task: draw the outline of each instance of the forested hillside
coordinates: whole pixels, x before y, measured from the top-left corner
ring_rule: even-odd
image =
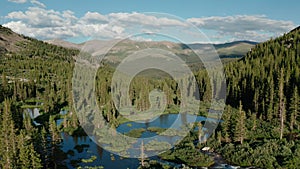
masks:
[[[218,128],[213,136],[206,144],[215,148],[220,153],[230,162],[236,165],[247,166],[256,166],[266,168],[278,168],[282,167],[293,168],[297,168],[300,157],[299,153],[300,149],[299,135],[300,127],[299,121],[300,103],[299,96],[300,78],[299,74],[300,64],[300,29],[298,28],[282,36],[257,45],[243,58],[236,62],[232,62],[224,66],[227,80],[227,105],[222,118],[224,120]],[[155,88],[159,88],[165,92],[167,96],[167,112],[176,111],[180,102],[178,87],[176,83],[169,78],[152,81],[147,78],[136,77],[131,85],[131,101],[141,110],[149,108],[149,100],[147,99],[150,91]],[[204,114],[211,97],[210,95],[211,91],[209,80],[206,71],[201,70],[194,73],[199,85],[201,105],[202,110],[197,113]],[[98,95],[100,99],[100,104],[104,107],[114,107],[111,105],[105,106],[106,103],[110,104],[109,86],[113,70],[109,73],[108,68],[102,69],[107,73],[104,80],[99,79],[98,91]],[[109,121],[114,121],[118,113],[111,109],[111,114],[105,114]],[[175,152],[169,152],[163,155],[166,159],[173,158]],[[102,75],[104,73],[101,68],[98,73]],[[180,147],[183,149],[188,149],[191,147]],[[102,88],[107,85],[106,89]]]
[[[39,168],[53,166],[61,166],[61,161],[57,159],[60,153],[59,149],[56,148],[59,138],[58,133],[54,119],[56,114],[64,107],[70,107],[72,98],[71,93],[71,83],[72,71],[74,63],[73,56],[77,55],[79,51],[67,49],[53,45],[48,44],[25,36],[16,34],[9,29],[1,26],[0,29],[0,43],[1,47],[0,60],[0,72],[1,76],[0,85],[0,103],[1,120],[0,124],[1,128],[0,151],[0,168]],[[39,122],[43,125],[35,126],[29,116],[24,113],[24,110],[38,108],[43,115]]]
[[[198,146],[211,146],[231,163],[244,166],[256,166],[264,168],[297,168],[300,164],[300,143],[299,139],[300,125],[300,91],[300,27],[282,36],[257,45],[242,59],[225,65],[225,70],[227,81],[227,105],[222,118],[223,122],[219,126],[208,142]],[[75,113],[66,114],[66,119],[60,127],[56,126],[55,119],[59,117],[59,111],[63,109],[73,112],[72,78],[75,61],[73,57],[79,54],[78,50],[64,48],[14,33],[10,29],[0,26],[0,33],[0,112],[1,116],[0,125],[0,168],[38,168],[52,166],[62,167],[62,158],[67,158],[57,146],[60,141],[59,131],[64,130],[72,134],[76,134],[81,130]],[[181,102],[179,85],[167,75],[161,72],[154,77],[148,72],[144,72],[135,77],[131,84],[129,93],[132,104],[137,110],[142,111],[148,109],[150,105],[148,97],[150,91],[156,88],[166,92],[167,107],[164,113],[178,113],[178,108]],[[111,99],[111,78],[115,69],[107,64],[100,68],[97,73],[96,89],[97,101],[107,122],[116,127],[126,120],[117,111]],[[210,80],[205,70],[196,70],[194,74],[198,83],[201,103],[201,109],[194,114],[205,115],[211,99],[212,90],[210,86]],[[170,159],[168,155],[175,159],[176,155],[181,155],[187,150],[196,155],[200,151],[190,150],[194,137],[190,137],[188,144],[182,144],[177,152],[168,152],[164,155],[166,159]],[[37,120],[41,125],[34,125],[32,119],[23,114],[25,109],[39,108],[42,114]],[[180,163],[194,164],[190,159],[181,159]],[[84,126],[85,121],[81,121]]]
[[[252,166],[263,168],[299,168],[300,162],[300,123],[300,101],[299,96],[300,78],[299,74],[300,64],[300,28],[297,28],[292,31],[282,36],[257,45],[243,58],[236,62],[232,62],[224,66],[225,70],[227,82],[227,102],[225,110],[222,116],[222,121],[213,135],[206,143],[199,144],[194,148],[193,142],[197,137],[201,138],[202,132],[193,132],[189,137],[191,141],[184,141],[173,150],[168,151],[162,154],[161,158],[173,161],[179,160],[194,166],[206,157],[199,158],[195,152],[191,153],[191,149],[200,148],[208,146],[214,149],[214,151],[221,154],[225,160],[231,164],[247,167]],[[186,155],[191,155],[193,158],[186,159]],[[203,79],[204,84],[208,84],[208,80]],[[201,162],[203,166],[208,160]],[[203,97],[201,101],[205,101]]]
[[[299,76],[300,60],[300,46],[299,42],[300,40],[299,29],[295,29],[295,30],[279,38],[274,39],[264,43],[259,44],[240,61],[231,63],[226,67],[226,71],[229,90],[228,91],[228,103],[237,107],[239,100],[241,100],[245,110],[250,110],[258,113],[257,115],[265,119],[271,120],[275,116],[276,108],[280,101],[280,84],[283,83],[282,90],[286,109],[289,109],[293,95],[299,86],[300,82]]]
[[[300,119],[299,115],[300,111],[299,89],[300,85],[300,28],[297,28],[292,31],[278,38],[259,44],[240,61],[231,63],[226,66],[226,71],[228,87],[227,108],[222,117],[224,121],[216,132],[215,137],[218,142],[214,142],[216,149],[228,160],[236,165],[249,166],[256,166],[264,168],[297,168],[300,164],[300,143],[299,139],[300,123]]]

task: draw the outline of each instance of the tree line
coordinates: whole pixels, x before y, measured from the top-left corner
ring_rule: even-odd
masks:
[[[225,65],[225,70],[227,85],[227,91],[226,108],[222,117],[223,121],[214,134],[213,140],[209,140],[207,144],[211,144],[231,162],[240,165],[254,165],[262,167],[267,163],[271,167],[292,167],[295,161],[300,161],[298,134],[300,129],[299,118],[300,105],[299,101],[300,73],[300,33],[299,28],[280,37],[257,45],[243,58],[236,62],[231,62]],[[0,140],[1,147],[0,158],[5,162],[0,164],[1,168],[14,168],[14,165],[21,166],[29,158],[35,161],[30,161],[31,167],[37,168],[58,162],[49,157],[54,153],[56,143],[59,139],[58,130],[55,124],[55,115],[63,108],[67,108],[75,115],[73,105],[72,78],[75,61],[73,57],[79,54],[79,50],[67,49],[49,44],[24,36],[25,41],[17,44],[23,50],[15,52],[6,52],[0,54],[0,72],[1,76],[0,87],[1,132],[3,136]],[[149,93],[154,89],[159,89],[166,94],[167,112],[178,112],[178,107],[182,102],[181,93],[178,82],[165,74],[158,78],[151,78],[152,74],[141,76],[136,76],[130,84],[129,95],[131,104],[139,111],[147,110],[150,106]],[[98,104],[103,116],[107,122],[117,126],[121,117],[114,104],[111,97],[112,88],[111,83],[114,67],[104,64],[97,72],[95,88]],[[214,91],[210,84],[210,78],[205,70],[198,70],[193,73],[198,84],[199,96],[197,96],[200,101],[209,105]],[[31,119],[24,118],[23,113],[25,108],[38,106],[44,116],[42,127],[33,126]],[[79,127],[77,118],[73,116],[63,123],[67,126]],[[265,155],[271,152],[272,145],[282,149],[285,153],[275,152],[271,155]],[[188,83],[189,88],[185,92],[192,96],[191,90],[194,86]],[[41,140],[45,143],[44,148],[35,143]],[[257,158],[258,152],[264,153],[263,157]],[[262,146],[271,147],[262,151]],[[203,113],[199,110],[198,114]]]

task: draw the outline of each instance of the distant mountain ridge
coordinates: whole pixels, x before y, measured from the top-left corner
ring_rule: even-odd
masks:
[[[204,47],[213,45],[218,53],[223,62],[227,62],[235,60],[241,58],[255,46],[258,42],[246,41],[237,41],[219,44],[210,44],[200,43],[188,44],[188,45],[165,41],[139,41],[127,40],[121,42],[112,54],[114,55],[110,61],[110,62],[115,63],[120,62],[126,55],[131,54],[127,52],[139,49],[148,48],[156,48],[165,49],[170,51],[177,55],[184,60],[189,64],[193,64],[198,65],[199,61],[193,52],[190,48],[195,50],[200,49]],[[0,26],[0,53],[12,52],[16,52],[25,47],[32,39],[28,37],[18,34],[14,32],[10,29],[2,26]],[[84,46],[90,50],[94,49],[96,45],[104,46],[108,46],[115,43],[120,40],[100,41],[88,41],[84,43],[78,44],[73,43],[63,40],[55,39],[51,40],[44,41],[44,43],[48,43],[54,45],[59,46],[70,49],[76,49],[80,50]],[[102,54],[106,51],[103,50],[98,53]],[[295,30],[300,28],[298,26]]]
[[[65,47],[65,48],[80,49],[82,45],[80,44],[73,43],[59,39],[54,39],[52,40],[46,40],[45,42],[59,46]]]
[[[78,49],[80,50],[83,47],[92,49],[93,48],[97,48],[97,50],[101,50],[95,46],[103,46],[103,48],[111,44],[115,44],[116,42],[120,41],[117,48],[115,49],[114,53],[119,53],[128,54],[129,50],[134,50],[134,48],[138,49],[142,49],[147,47],[164,49],[172,51],[174,53],[190,64],[195,64],[199,62],[195,57],[196,57],[191,49],[196,50],[201,50],[202,48],[214,46],[220,57],[225,62],[231,61],[242,57],[252,48],[257,44],[257,42],[247,41],[237,41],[220,44],[199,43],[189,44],[182,44],[166,41],[139,41],[127,40],[123,41],[117,40],[102,41],[98,40],[83,42],[85,43],[77,44],[73,43],[62,40],[54,39],[56,40],[49,40],[45,41],[45,42],[67,48]],[[125,57],[123,56],[116,57],[109,61],[114,63],[119,62]],[[100,53],[104,53],[103,49]]]
[[[141,48],[150,47],[157,48],[166,49],[170,50],[178,55],[186,61],[187,63],[194,64],[195,58],[191,57],[192,53],[190,49],[184,44],[180,44],[172,42],[162,41],[161,42],[153,41],[148,42],[127,40],[125,45],[125,42],[126,41],[122,41],[124,44],[120,45],[120,49],[117,49],[118,51],[123,52],[130,48],[134,48],[137,47]],[[247,52],[257,44],[256,42],[246,41],[236,41],[222,44],[202,44],[198,43],[192,44],[187,44],[194,49],[200,49],[204,47],[213,45],[219,54],[222,59],[226,62],[236,58],[240,58],[244,56]],[[13,52],[17,52],[21,49],[29,42],[31,38],[18,34],[14,32],[10,29],[2,26],[0,26],[0,53]],[[84,43],[78,44],[58,39],[48,40],[44,42],[54,45],[59,46],[70,49],[76,49],[80,50],[86,44],[92,45],[95,41],[88,41]],[[119,40],[111,40],[109,41],[97,41],[96,44],[102,46],[113,44]],[[117,62],[122,58],[117,58],[113,62]]]

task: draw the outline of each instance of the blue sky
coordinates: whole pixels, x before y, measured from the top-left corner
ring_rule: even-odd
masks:
[[[130,34],[138,29],[137,26],[142,25],[144,30],[152,30],[151,22],[154,20],[142,12],[153,12],[168,13],[176,16],[180,18],[178,23],[170,20],[167,21],[158,19],[155,29],[161,31],[160,28],[175,26],[185,27],[179,22],[193,24],[206,34],[211,42],[218,43],[236,40],[242,40],[263,41],[281,34],[290,30],[299,25],[300,21],[299,11],[300,1],[296,0],[285,1],[257,0],[246,1],[238,0],[209,0],[205,1],[197,0],[188,1],[170,0],[132,0],[128,1],[120,0],[117,1],[113,0],[86,0],[84,1],[68,0],[1,0],[0,4],[1,8],[0,15],[1,17],[0,24],[8,27],[17,32],[40,39],[62,39],[74,42],[79,42],[88,37],[94,37],[93,33],[98,35],[101,34],[101,38],[107,39],[122,38],[130,36]],[[197,42],[197,38],[190,38],[190,42]],[[179,31],[185,28],[178,28]]]

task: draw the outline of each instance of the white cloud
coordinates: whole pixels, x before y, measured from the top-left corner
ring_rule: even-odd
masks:
[[[285,32],[289,31],[295,27],[294,23],[290,21],[273,20],[263,15],[238,15],[234,16],[228,16],[222,17],[218,16],[201,18],[191,18],[186,21],[193,23],[201,29],[207,30],[211,30],[215,31],[221,38],[225,36],[229,36],[237,40],[253,40],[260,41],[268,39],[271,36],[277,36]]]
[[[21,21],[14,21],[4,24],[5,27],[9,27],[9,28],[13,29],[13,31],[24,34],[30,36],[34,37],[34,35],[30,32],[27,31],[28,29],[26,24]]]
[[[30,2],[35,5],[39,7],[46,8],[46,5],[42,3],[37,0],[31,0]]]
[[[138,24],[139,24],[150,27],[157,27],[157,28],[166,26],[170,27],[177,26],[187,26],[185,23],[178,20],[168,18],[164,17],[160,17],[152,15],[149,15],[141,13],[134,12],[132,13],[112,13],[107,16],[112,19],[125,25]]]
[[[28,25],[20,21],[13,21],[3,25],[12,29],[16,32],[32,37],[34,37],[44,39],[54,39],[59,38],[63,39],[76,36],[76,34],[71,30],[67,28],[63,27],[56,27],[52,28],[46,27],[45,28],[31,27],[29,29]]]
[[[38,7],[29,7],[27,11],[23,12],[19,11],[10,13],[5,17],[13,21],[4,24],[4,25],[19,33],[20,33],[37,38],[42,39],[46,39],[59,38],[63,39],[71,37],[77,36],[77,34],[72,28],[76,23],[78,19],[74,15],[71,11],[66,11],[60,12],[52,10],[48,10]]]
[[[7,15],[7,18],[10,19],[22,21],[24,23],[28,24],[28,27],[34,27],[38,28],[53,27],[64,26],[68,20],[69,18],[65,18],[62,16],[64,15],[59,12],[52,10],[47,10],[42,8],[36,7],[29,7],[27,11],[23,12],[20,11],[16,12],[12,12]]]
[[[26,3],[28,1],[26,0],[8,0],[9,2],[18,3]]]
[[[30,1],[31,5],[32,4],[39,7],[46,8],[46,5],[41,2],[37,0],[31,0]],[[8,0],[10,2],[22,4],[20,3],[26,3],[28,1],[29,1],[29,0]]]
[[[106,17],[98,13],[87,12],[83,18],[77,18],[72,11],[64,11],[60,12],[52,10],[47,10],[42,8],[36,7],[29,7],[27,11],[23,12],[22,11],[12,12],[7,15],[6,18],[12,20],[4,25],[19,33],[41,39],[65,39],[73,37],[82,36],[108,38],[120,38],[125,37],[124,28],[115,24],[106,23]]]
[[[88,11],[81,19],[82,22],[85,23],[96,23],[98,24],[103,22],[104,23],[108,22],[108,18],[106,16],[99,14],[101,13],[95,12],[90,12]]]
[[[154,27],[158,29],[162,27],[168,27],[185,26],[185,23],[177,20],[162,17],[158,17],[137,13],[112,13],[107,15],[103,15],[97,12],[88,12],[83,16],[78,19],[72,11],[64,11],[60,12],[39,7],[30,7],[25,11],[17,11],[9,13],[5,18],[11,20],[11,21],[3,25],[9,27],[16,32],[42,39],[56,38],[63,39],[79,36],[97,37],[107,39],[125,38],[130,34],[135,32],[136,26],[141,26],[150,30],[149,28]]]
[[[40,39],[66,39],[74,37],[96,37],[106,39],[116,39],[125,38],[132,34],[144,30],[147,32],[154,32],[158,30],[163,30],[166,35],[172,31],[173,34],[179,33],[178,36],[181,34],[176,27],[185,28],[187,29],[182,31],[189,31],[189,27],[188,22],[194,24],[208,36],[212,42],[216,42],[232,40],[244,40],[263,41],[288,31],[295,27],[293,22],[287,21],[273,20],[261,15],[242,15],[222,17],[217,16],[200,18],[192,18],[185,20],[181,20],[159,16],[134,12],[132,13],[111,13],[106,15],[96,12],[87,12],[81,17],[76,17],[75,13],[69,10],[65,11],[58,11],[46,9],[42,4],[34,7],[30,7],[25,11],[17,11],[9,13],[5,18],[10,21],[3,25],[6,26],[17,32]],[[193,35],[191,31],[192,42],[196,42],[199,38]],[[31,0],[32,4],[38,2],[37,0]]]

